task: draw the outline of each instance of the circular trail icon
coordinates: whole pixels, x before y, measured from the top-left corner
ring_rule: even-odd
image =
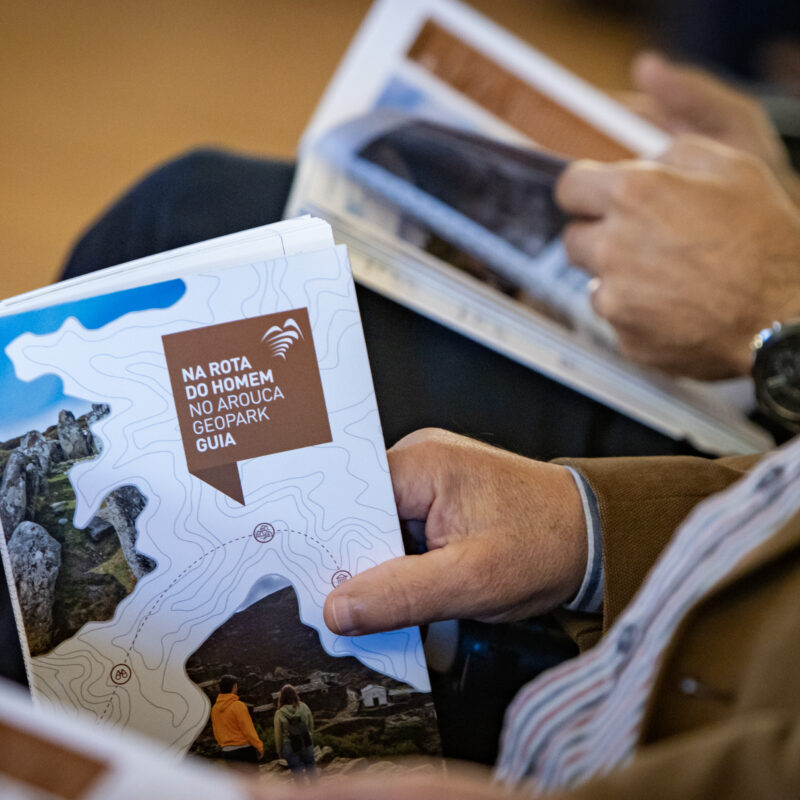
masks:
[[[256,526],[253,532],[253,537],[260,543],[266,543],[272,540],[276,533],[274,526],[271,524],[263,521]]]
[[[334,588],[342,584],[348,580],[352,577],[351,573],[345,570],[339,570],[334,573],[331,579],[331,582]]]
[[[125,685],[130,679],[132,674],[130,668],[124,664],[118,664],[111,668],[110,677],[113,683],[117,685]]]

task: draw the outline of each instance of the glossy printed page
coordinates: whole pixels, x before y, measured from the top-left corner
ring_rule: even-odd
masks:
[[[0,318],[9,362],[2,377],[3,402],[22,397],[0,432],[9,455],[3,496],[4,558],[15,578],[17,611],[26,635],[32,688],[41,703],[86,710],[101,722],[146,733],[179,752],[188,750],[208,722],[210,699],[186,674],[186,661],[237,613],[290,586],[295,590],[301,623],[316,630],[321,648],[331,657],[350,656],[389,682],[396,697],[415,695],[430,706],[428,677],[417,629],[350,639],[334,636],[323,623],[322,605],[333,585],[403,551],[353,282],[344,247],[245,265]],[[31,474],[40,492],[23,504],[11,504],[13,486],[31,486]],[[365,687],[348,685],[348,702]],[[46,552],[45,564],[32,555]]]

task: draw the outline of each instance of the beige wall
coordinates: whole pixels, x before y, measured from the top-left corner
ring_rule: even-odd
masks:
[[[199,144],[217,144],[257,153],[290,156],[310,113],[369,4],[367,0],[6,0],[0,4],[0,187],[0,296],[7,296],[51,282],[75,236],[119,191],[152,165]],[[636,25],[583,12],[568,0],[474,0],[473,5],[604,89],[625,87],[628,60],[644,39]]]

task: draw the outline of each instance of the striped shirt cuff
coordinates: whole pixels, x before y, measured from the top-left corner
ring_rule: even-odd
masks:
[[[597,500],[591,487],[582,475],[571,467],[567,467],[574,479],[580,494],[584,512],[587,532],[587,547],[588,553],[586,569],[582,583],[575,597],[563,607],[568,610],[591,613],[598,613],[602,611],[605,579],[603,559],[603,550],[602,533]]]

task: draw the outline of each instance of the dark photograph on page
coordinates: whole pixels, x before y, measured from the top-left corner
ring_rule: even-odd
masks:
[[[553,185],[568,162],[545,152],[511,146],[479,136],[420,120],[405,124],[372,141],[359,152],[359,156],[383,168],[436,198],[532,257],[537,256],[550,241],[557,236],[564,224],[564,218],[553,199]]]
[[[358,152],[359,157],[384,169],[430,195],[532,258],[538,257],[559,235],[565,223],[564,216],[553,200],[553,187],[568,161],[543,151],[517,147],[423,120],[416,120],[401,125],[374,139]],[[429,228],[423,218],[407,222],[414,232],[408,235],[425,251],[569,327],[570,321],[556,309],[522,289],[514,282],[475,254],[467,252],[451,238]]]

